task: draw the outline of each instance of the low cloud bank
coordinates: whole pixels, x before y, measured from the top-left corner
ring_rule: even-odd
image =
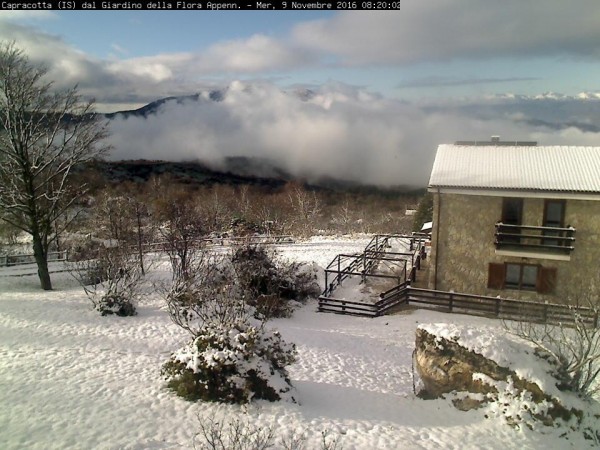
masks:
[[[145,117],[117,116],[111,123],[111,142],[115,148],[111,159],[201,160],[218,167],[228,157],[251,157],[269,160],[294,175],[312,179],[327,177],[383,186],[426,186],[437,145],[467,139],[485,139],[496,133],[509,140],[536,140],[545,145],[600,145],[600,135],[571,126],[556,127],[544,126],[545,117],[519,113],[519,103],[499,101],[479,105],[425,106],[388,99],[346,85],[328,85],[313,91],[299,90],[283,91],[273,84],[233,82],[225,91],[221,101],[213,101],[205,93],[197,100],[164,102],[156,112]],[[526,118],[538,118],[541,124],[534,126]],[[597,118],[600,114],[600,102],[596,102],[594,112]],[[540,111],[545,110],[547,105],[540,105]]]

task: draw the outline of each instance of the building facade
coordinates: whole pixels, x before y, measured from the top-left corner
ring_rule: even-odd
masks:
[[[591,295],[597,294],[600,286],[600,147],[543,147],[534,143],[502,142],[497,139],[488,143],[461,142],[453,145],[439,145],[428,188],[434,198],[432,241],[429,278],[429,289],[557,303],[583,303]]]

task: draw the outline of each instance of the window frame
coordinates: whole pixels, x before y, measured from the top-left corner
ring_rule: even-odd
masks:
[[[540,276],[541,264],[519,263],[505,262],[504,289],[516,290],[525,291],[532,291],[537,292],[538,288],[538,281]],[[534,281],[533,285],[528,284],[524,284],[524,277],[525,267],[535,267],[535,274]],[[509,266],[515,266],[519,268],[519,273],[518,282],[516,285],[513,283],[509,284],[508,282]]]
[[[555,294],[558,281],[557,271],[557,267],[547,267],[540,264],[523,263],[515,262],[488,262],[488,271],[487,288],[497,290],[520,290],[534,292],[545,295],[548,294]],[[507,264],[512,264],[522,266],[537,266],[536,286],[532,287],[525,286],[524,290],[522,284],[523,270],[521,266],[519,269],[519,283],[517,287],[509,286],[506,285],[507,270]]]

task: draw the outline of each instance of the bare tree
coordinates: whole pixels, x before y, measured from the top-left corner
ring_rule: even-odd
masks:
[[[321,212],[321,201],[315,192],[307,191],[303,186],[296,183],[290,183],[286,188],[288,192],[288,201],[294,212],[297,223],[297,231],[304,236],[309,236],[313,231]]]
[[[84,185],[75,185],[72,174],[75,167],[101,156],[109,149],[101,143],[107,135],[107,126],[99,123],[97,116],[93,112],[93,102],[82,104],[76,88],[58,92],[53,90],[53,83],[45,80],[47,69],[33,64],[14,43],[0,43],[0,162],[0,219],[32,235],[33,246],[41,287],[46,290],[52,289],[47,260],[48,247],[55,233],[60,233],[63,229],[55,227],[58,218],[64,214],[84,191]]]
[[[568,307],[572,320],[562,323],[546,323],[540,324],[525,322],[504,322],[504,327],[511,333],[533,344],[538,354],[549,361],[555,368],[554,373],[560,389],[572,391],[584,398],[590,398],[600,391],[600,329],[596,323],[591,323],[589,318],[582,315],[579,307],[583,305],[590,308],[591,312],[597,316],[600,310],[600,305],[592,293],[579,296],[588,300]]]
[[[140,192],[136,192],[139,187],[132,183],[124,183],[117,189],[107,189],[99,195],[92,219],[95,225],[101,233],[100,237],[107,238],[128,246],[137,253],[142,275],[145,275],[144,248],[153,232],[149,209]]]
[[[162,196],[154,201],[153,210],[154,219],[157,223],[158,232],[164,242],[164,249],[168,256],[173,270],[172,275],[174,279],[181,277],[185,278],[192,275],[195,255],[205,244],[203,240],[206,234],[207,228],[206,221],[199,211],[196,199],[182,188],[164,187]]]

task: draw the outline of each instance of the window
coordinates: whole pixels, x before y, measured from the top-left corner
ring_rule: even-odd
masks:
[[[546,200],[544,206],[544,211],[543,226],[548,227],[564,227],[565,200]]]
[[[546,200],[544,204],[544,213],[542,225],[545,227],[564,228],[565,202],[564,200]],[[559,246],[564,245],[564,240],[544,238],[542,241],[542,245],[553,246]],[[562,231],[554,230],[543,230],[543,236],[557,236],[564,237]]]
[[[491,289],[502,289],[531,290],[543,294],[549,294],[554,292],[556,285],[556,268],[546,267],[539,265],[515,263],[490,263],[488,270],[488,283],[487,287]]]
[[[523,205],[523,198],[503,198],[501,222],[506,225],[522,225]],[[503,227],[502,243],[520,243],[521,238],[518,236],[522,230],[517,227]]]
[[[505,288],[523,290],[536,290],[538,271],[538,265],[532,265],[507,263],[506,266],[504,284]]]
[[[523,198],[504,198],[502,208],[502,223],[506,224],[517,225],[522,225]]]

